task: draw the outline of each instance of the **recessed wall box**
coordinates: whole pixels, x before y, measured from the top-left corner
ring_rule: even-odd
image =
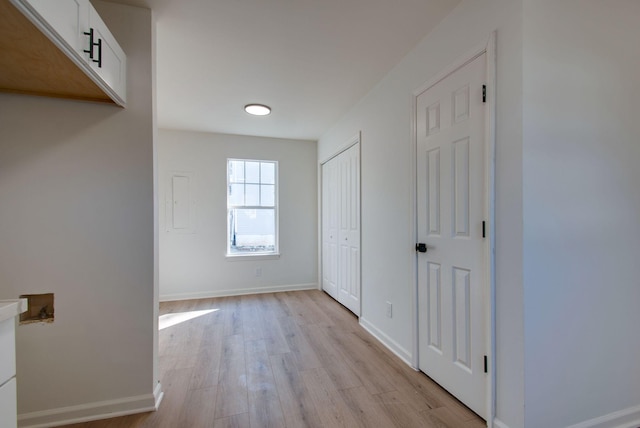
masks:
[[[42,322],[47,322],[49,323],[54,321],[54,293],[48,293],[46,294],[41,294],[21,295],[20,298],[27,299],[27,310],[20,315],[20,325],[24,324]]]

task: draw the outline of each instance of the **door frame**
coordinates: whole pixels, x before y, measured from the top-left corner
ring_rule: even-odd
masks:
[[[359,320],[362,312],[362,212],[362,157],[361,130],[348,139],[334,151],[330,155],[318,160],[318,198],[317,196],[319,210],[318,235],[318,289],[323,291],[323,244],[322,240],[323,234],[323,216],[324,212],[323,199],[323,165],[356,145],[359,145],[358,185],[358,203],[359,208],[358,218],[360,230],[359,239],[359,276],[360,280],[358,285],[359,291],[359,315],[356,316]]]
[[[478,46],[459,58],[440,73],[412,92],[412,111],[411,126],[413,163],[411,163],[413,179],[412,183],[413,205],[413,235],[418,243],[417,192],[417,102],[418,96],[482,54],[486,54],[487,73],[486,77],[487,93],[485,124],[485,163],[484,216],[488,228],[483,250],[485,257],[485,288],[484,293],[486,313],[485,318],[486,348],[488,361],[487,392],[487,427],[492,428],[496,412],[496,354],[495,349],[496,323],[495,308],[496,298],[495,275],[495,183],[496,131],[496,48],[497,32],[493,31],[486,42]],[[413,325],[413,353],[412,366],[419,371],[419,307],[418,260],[417,254],[413,259],[414,280],[412,313]]]

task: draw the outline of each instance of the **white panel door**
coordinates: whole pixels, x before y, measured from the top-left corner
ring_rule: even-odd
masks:
[[[340,199],[338,246],[339,257],[338,266],[338,301],[357,315],[360,315],[360,196],[359,192],[360,186],[360,175],[359,144],[356,144],[338,156]]]
[[[338,279],[338,217],[339,213],[338,162],[335,158],[330,161],[322,165],[322,286],[325,291],[335,299],[338,300],[338,291],[337,287]]]
[[[419,324],[419,367],[427,374],[478,414],[486,418],[486,375],[484,371],[485,339],[485,260],[482,223],[485,210],[484,132],[485,116],[482,94],[486,71],[486,53],[451,74],[418,96],[416,114],[417,150],[418,240],[427,245],[427,253],[418,253]]]

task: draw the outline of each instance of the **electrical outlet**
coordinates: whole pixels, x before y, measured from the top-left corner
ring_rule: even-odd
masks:
[[[388,301],[386,303],[386,315],[388,318],[392,318],[392,303]]]
[[[255,276],[257,277],[261,277],[262,275],[262,268],[260,267],[258,268],[256,268],[255,272]]]

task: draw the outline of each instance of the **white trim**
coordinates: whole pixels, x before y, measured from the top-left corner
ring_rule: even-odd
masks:
[[[493,421],[493,428],[508,428],[510,427],[500,420],[496,418]]]
[[[317,177],[317,195],[316,193],[317,201],[317,268],[317,281],[318,289],[322,291],[323,282],[322,273],[322,251],[323,247],[322,238],[322,208],[323,210],[322,201],[322,166],[318,163],[316,167],[317,169],[316,173]],[[316,151],[316,157],[317,155],[317,149]]]
[[[225,254],[226,261],[246,261],[267,260],[276,260],[280,258],[280,253],[248,253],[244,254],[241,253],[237,254]]]
[[[291,291],[308,290],[313,290],[318,289],[318,284],[314,283],[309,283],[307,284],[279,285],[273,286],[260,287],[236,289],[219,290],[199,292],[169,294],[161,295],[159,300],[162,302],[173,301],[199,299],[232,296],[267,293]]]
[[[153,220],[154,224],[153,287],[153,318],[152,322],[153,330],[153,348],[152,365],[153,381],[157,383],[154,392],[155,407],[157,411],[164,395],[160,381],[159,352],[159,271],[160,262],[159,260],[160,226],[160,200],[161,196],[160,191],[159,148],[157,118],[157,103],[152,102],[152,128],[153,180],[153,199],[154,207]],[[152,22],[151,29],[151,75],[152,97],[156,100],[157,63],[156,26]]]
[[[324,159],[319,161],[319,164],[322,165],[346,151],[355,145],[361,142],[361,131],[357,131],[359,132],[346,141],[346,142],[330,155]]]
[[[358,154],[357,175],[357,203],[358,211],[357,215],[358,219],[358,269],[359,269],[358,276],[359,282],[358,286],[359,290],[358,305],[358,311],[357,315],[359,320],[362,313],[362,304],[363,300],[362,295],[362,238],[363,234],[362,229],[363,228],[362,223],[362,155],[361,132],[359,131],[357,135],[357,140],[352,146],[357,145]]]
[[[164,397],[164,393],[162,390],[162,386],[160,382],[161,381],[158,381],[155,388],[153,393],[154,397],[155,407],[155,411],[157,411]]]
[[[490,428],[497,426],[495,418],[496,406],[495,315],[495,203],[496,109],[496,42],[497,32],[493,31],[486,42],[479,45],[459,58],[437,75],[412,92],[412,113],[411,122],[413,163],[412,168],[413,178],[413,196],[412,207],[414,218],[412,224],[414,229],[413,234],[418,243],[417,192],[417,102],[418,96],[444,79],[451,74],[482,55],[486,54],[487,73],[486,77],[487,91],[485,133],[485,210],[483,214],[488,224],[488,233],[485,245],[486,263],[485,296],[489,296],[486,305],[487,312],[485,321],[487,337],[486,351],[489,359],[489,374],[487,382],[487,421]],[[413,319],[412,349],[411,362],[413,367],[419,368],[419,303],[418,264],[416,255],[413,259],[414,277],[413,292],[414,302],[411,308]]]
[[[164,391],[162,391],[162,385],[159,380],[157,384],[156,382],[156,387],[153,391],[153,400],[155,404],[154,407],[154,411],[158,410],[160,407],[160,403],[162,403],[162,399],[164,398]]]
[[[411,96],[411,107],[412,111],[411,122],[411,151],[413,162],[411,162],[411,178],[413,176],[411,192],[412,197],[411,208],[413,219],[411,223],[413,230],[412,234],[415,238],[415,243],[418,244],[418,217],[417,213],[418,207],[417,180],[417,165],[418,161],[417,154],[417,100],[418,96],[421,92],[417,93],[414,91]],[[412,328],[412,343],[411,366],[419,370],[419,313],[418,258],[416,254],[412,259],[413,269],[413,283],[411,287],[413,291],[413,303],[410,307],[410,316],[413,321]]]
[[[488,331],[486,347],[489,361],[488,367],[489,375],[487,401],[487,420],[494,421],[497,410],[497,394],[496,387],[497,383],[496,344],[496,306],[495,245],[495,214],[496,180],[495,172],[496,168],[496,126],[497,108],[496,99],[497,92],[496,88],[497,84],[497,31],[492,31],[486,46],[486,54],[487,74],[486,78],[487,90],[486,94],[487,100],[485,134],[485,156],[486,166],[485,170],[486,196],[488,203],[486,217],[488,224],[488,230],[485,254],[489,255],[487,262],[488,266],[486,281],[486,286],[489,292],[487,306],[488,310],[486,323]],[[491,421],[488,426],[492,428]]]
[[[640,406],[637,406],[625,409],[602,416],[573,425],[572,425],[567,428],[637,428],[640,424]]]
[[[380,330],[373,324],[364,318],[360,318],[359,323],[364,329],[372,335],[382,344],[408,365],[415,369],[418,366],[414,366],[411,361],[411,355],[409,351],[400,345],[390,337]]]
[[[101,401],[79,405],[29,413],[18,415],[18,420],[20,428],[46,428],[58,426],[92,421],[117,417],[146,412],[156,411],[163,397],[162,389],[160,383],[158,383],[153,393],[119,399]]]

